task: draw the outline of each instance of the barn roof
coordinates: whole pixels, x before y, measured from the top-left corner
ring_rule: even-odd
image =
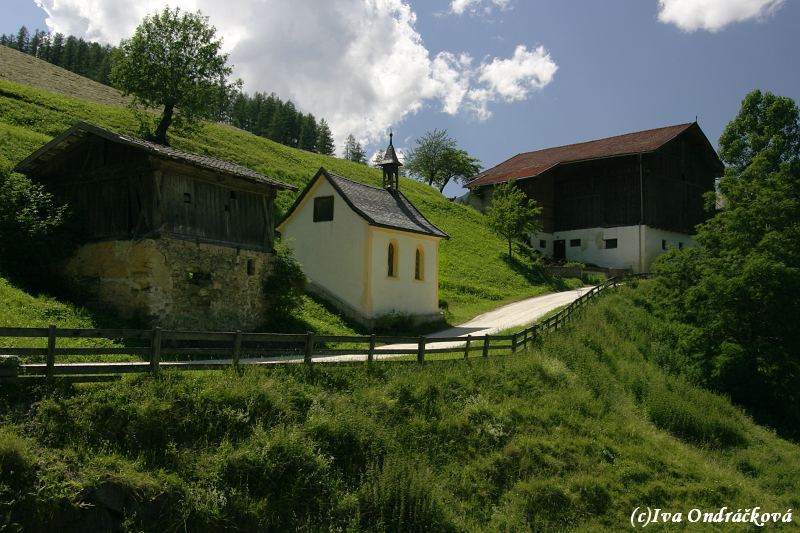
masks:
[[[133,136],[112,131],[86,122],[80,121],[33,153],[15,167],[16,171],[23,173],[30,173],[76,143],[91,135],[103,138],[115,143],[122,144],[147,152],[155,156],[184,163],[195,167],[222,173],[240,178],[251,182],[268,185],[285,190],[297,190],[295,186],[287,184],[240,165],[208,156],[204,156],[153,143]]]
[[[302,200],[320,178],[324,176],[350,207],[360,216],[373,226],[381,227],[448,239],[449,236],[426,219],[406,197],[400,191],[391,191],[362,184],[329,172],[321,167],[317,173],[281,220],[279,225],[288,220],[299,206]]]
[[[483,172],[466,186],[469,187],[495,184],[513,180],[517,180],[535,177],[560,164],[577,162],[610,157],[641,154],[655,151],[676,137],[693,127],[697,123],[688,123],[631,133],[585,142],[519,154],[494,167]]]

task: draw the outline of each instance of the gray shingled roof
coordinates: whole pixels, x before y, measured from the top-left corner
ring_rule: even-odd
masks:
[[[296,187],[259,173],[246,167],[211,157],[185,152],[174,148],[153,143],[139,138],[105,129],[83,121],[74,124],[70,129],[58,136],[22,161],[14,169],[19,172],[27,173],[33,170],[87,135],[95,135],[120,144],[124,144],[147,152],[163,158],[182,162],[193,166],[242,178],[248,181],[270,185],[279,189],[296,190]]]
[[[448,235],[427,220],[401,192],[377,188],[362,184],[331,173],[322,167],[283,218],[281,223],[289,218],[305,195],[323,174],[351,208],[371,225],[433,236],[448,239]]]

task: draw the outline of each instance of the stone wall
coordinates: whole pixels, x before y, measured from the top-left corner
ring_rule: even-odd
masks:
[[[271,267],[271,254],[170,238],[96,242],[83,245],[64,267],[66,281],[80,300],[90,306],[109,308],[124,318],[138,320],[149,325],[159,325],[167,329],[212,330],[253,330],[263,325],[267,316],[267,304],[263,292],[263,282]]]

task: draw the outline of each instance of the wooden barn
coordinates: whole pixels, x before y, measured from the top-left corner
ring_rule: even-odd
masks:
[[[488,202],[494,185],[512,180],[543,208],[541,218],[542,232],[532,236],[532,246],[557,259],[574,260],[610,268],[628,268],[635,272],[648,271],[653,260],[665,249],[691,245],[695,226],[707,219],[703,194],[714,189],[715,179],[723,174],[723,165],[697,122],[632,133],[598,140],[519,154],[482,173],[467,185],[472,196]]]
[[[18,164],[16,170],[45,185],[59,201],[68,203],[81,232],[83,244],[62,269],[70,286],[89,304],[111,307],[126,317],[137,317],[172,328],[211,329],[253,329],[265,320],[267,309],[262,289],[263,278],[269,269],[274,237],[274,201],[277,191],[293,187],[236,164],[159,145],[80,121]]]

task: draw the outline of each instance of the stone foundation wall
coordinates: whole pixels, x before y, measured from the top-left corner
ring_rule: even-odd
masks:
[[[246,331],[256,329],[266,321],[268,306],[263,293],[263,282],[271,267],[271,254],[169,238],[97,242],[83,245],[64,267],[65,279],[81,301],[90,306],[109,308],[127,319],[138,319],[145,323],[170,329]]]

